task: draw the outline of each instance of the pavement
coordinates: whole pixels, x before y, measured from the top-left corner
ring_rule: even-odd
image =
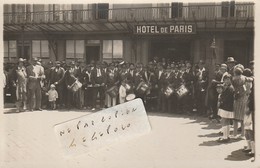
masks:
[[[85,110],[57,111],[59,110],[50,111],[46,110],[40,111],[16,113],[14,108],[6,108],[0,116],[0,136],[0,168],[79,168],[83,167],[108,168],[140,168],[160,168],[175,167],[180,168],[187,167],[196,167],[200,168],[207,167],[246,167],[248,168],[260,165],[257,159],[247,157],[241,150],[246,144],[245,139],[232,140],[228,143],[223,144],[216,141],[219,138],[220,124],[209,121],[209,119],[201,117],[177,114],[171,114],[155,112],[148,112],[148,116],[152,129],[150,133],[141,137],[125,142],[121,142],[101,149],[94,152],[73,157],[65,158],[56,138],[54,134],[53,126],[58,123],[84,115],[93,113]]]

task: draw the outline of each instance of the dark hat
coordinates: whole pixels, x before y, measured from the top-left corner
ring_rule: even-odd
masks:
[[[199,64],[204,64],[205,62],[203,60],[199,60]]]
[[[252,71],[248,68],[246,68],[243,73],[243,75],[247,77],[251,77],[253,75]]]
[[[228,57],[226,63],[235,63],[236,62],[234,58],[232,57]]]
[[[72,61],[71,60],[70,65],[75,65],[75,63],[76,62]]]
[[[253,65],[254,65],[254,60],[251,60],[253,61],[249,61],[251,62],[248,64]]]

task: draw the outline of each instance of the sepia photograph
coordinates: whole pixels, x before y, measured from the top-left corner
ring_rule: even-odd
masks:
[[[32,2],[13,3],[6,1],[2,4],[2,63],[2,102],[0,150],[0,168],[45,168],[58,167],[74,168],[89,167],[104,168],[138,167],[142,168],[191,167],[256,167],[260,149],[256,139],[255,92],[256,55],[255,48],[256,3],[252,0],[210,1],[182,1],[118,2],[65,2],[60,1],[37,4]]]

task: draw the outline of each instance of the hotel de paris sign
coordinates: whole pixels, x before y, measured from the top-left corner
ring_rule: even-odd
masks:
[[[176,24],[174,25],[135,25],[134,28],[134,34],[138,34],[143,35],[148,34],[146,35],[159,34],[157,35],[165,34],[169,35],[170,34],[195,34],[196,32],[196,26],[193,24]]]

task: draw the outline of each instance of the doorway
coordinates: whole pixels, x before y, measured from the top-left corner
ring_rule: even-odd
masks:
[[[28,60],[30,60],[31,56],[31,47],[29,46],[25,46],[21,47],[23,46],[18,46],[17,50],[17,54],[18,58],[22,58]]]
[[[151,43],[151,55],[150,60],[152,60],[156,55],[161,61],[163,57],[164,58],[169,61],[180,62],[178,61],[185,60],[190,60],[190,50],[191,44],[190,42],[172,41],[155,41]]]
[[[100,60],[100,46],[86,46],[86,63],[88,64],[93,61],[96,62]]]
[[[249,62],[249,42],[245,40],[226,40],[224,43],[224,60],[227,60],[227,57],[234,57],[234,59],[238,62],[236,63],[244,64],[242,65],[247,66]]]

